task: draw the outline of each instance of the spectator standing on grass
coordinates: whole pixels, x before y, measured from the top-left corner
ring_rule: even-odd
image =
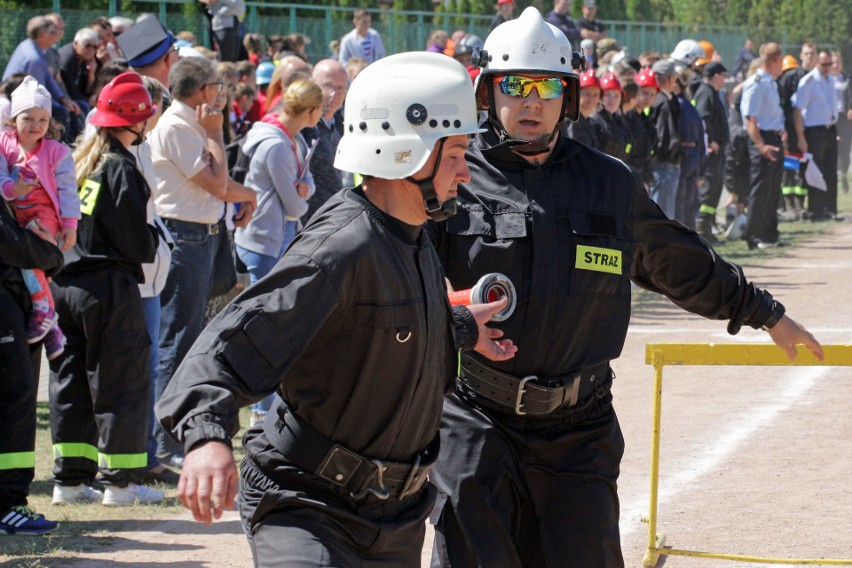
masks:
[[[151,192],[129,148],[143,140],[145,123],[156,111],[139,75],[126,71],[102,89],[90,123],[98,129],[93,135],[81,138],[74,154],[82,212],[76,244],[65,253],[65,270],[54,278],[53,288],[59,321],[68,340],[64,353],[50,362],[50,415],[54,462],[53,504],[85,503],[103,500],[103,506],[119,506],[163,501],[163,492],[138,484],[147,465],[149,395],[148,374],[149,343],[138,284],[143,281],[142,263],[154,261],[158,237],[156,229],[145,222],[145,209]],[[92,487],[97,473],[105,487],[104,494]]]
[[[340,63],[345,66],[351,57],[359,57],[371,64],[385,56],[385,49],[380,33],[371,27],[372,19],[370,14],[365,8],[358,8],[353,13],[353,20],[354,29],[341,38],[339,57]]]
[[[732,70],[734,77],[741,81],[748,77],[747,72],[750,65],[756,56],[754,52],[754,44],[752,39],[746,38],[744,41],[743,46],[740,50],[734,63]]]
[[[305,128],[302,132],[306,144],[310,145],[316,139],[317,143],[309,166],[316,186],[316,191],[309,201],[309,208],[303,219],[309,220],[318,209],[330,198],[342,189],[342,172],[334,168],[333,164],[339,142],[343,134],[343,120],[338,112],[342,107],[347,91],[347,75],[345,70],[336,60],[327,59],[319,61],[314,68],[312,76],[322,89],[323,95],[322,116],[314,128]]]
[[[625,113],[625,122],[631,137],[631,149],[628,155],[627,164],[639,174],[646,188],[649,188],[653,180],[652,166],[653,160],[653,149],[655,145],[656,129],[647,112],[656,97],[659,90],[653,70],[649,68],[644,68],[635,76],[634,81],[638,88],[635,108]]]
[[[677,79],[674,63],[668,60],[658,60],[652,67],[659,91],[651,105],[649,116],[655,127],[654,163],[652,167],[653,180],[650,186],[650,196],[657,203],[668,218],[674,219],[676,214],[676,198],[683,152],[680,143],[680,105],[673,91]]]
[[[583,39],[590,39],[597,43],[600,40],[607,37],[606,26],[601,22],[595,18],[597,11],[596,0],[583,0],[582,9],[582,17],[576,21],[580,30],[580,34]]]
[[[799,81],[798,87],[791,100],[793,105],[794,121],[799,148],[802,152],[812,154],[814,162],[822,174],[825,184],[825,189],[814,187],[805,180],[805,186],[808,191],[808,217],[813,220],[823,220],[837,217],[837,131],[836,124],[838,117],[834,78],[831,74],[832,58],[829,50],[819,50],[815,67]]]
[[[579,47],[581,39],[580,31],[573,18],[569,15],[571,10],[572,4],[571,0],[554,0],[552,10],[546,14],[545,20],[562,31],[573,47]]]
[[[203,328],[205,311],[219,239],[220,220],[225,216],[225,202],[241,202],[236,224],[247,224],[256,205],[254,191],[229,187],[223,137],[223,115],[213,107],[223,84],[211,61],[205,58],[191,57],[182,59],[171,68],[169,75],[173,98],[172,104],[162,116],[150,136],[153,160],[158,186],[154,193],[156,209],[175,240],[171,265],[165,287],[161,293],[161,321],[159,337],[160,357],[156,392],[159,397],[171,379],[175,370]],[[168,465],[179,466],[182,462],[182,449],[158,430],[158,457]]]
[[[786,132],[785,149],[787,153],[800,154],[801,150],[799,146],[799,134],[796,128],[794,106],[792,100],[801,79],[815,67],[816,63],[817,53],[815,45],[810,42],[804,42],[800,51],[801,67],[797,62],[794,56],[788,55],[782,59],[782,73],[775,79],[778,86],[781,107],[784,115],[784,128]],[[783,198],[784,220],[800,220],[808,215],[804,208],[808,191],[803,180],[804,164],[797,170],[783,169],[781,191]]]
[[[842,54],[835,50],[832,54],[832,66],[831,70],[836,90],[838,146],[838,154],[837,169],[844,194],[849,191],[848,174],[850,163],[850,151],[852,151],[852,82],[849,75],[844,73]]]
[[[205,5],[205,9],[211,18],[211,26],[220,61],[234,62],[238,60],[240,48],[240,37],[239,33],[240,21],[245,15],[245,5],[244,0],[197,0]]]
[[[0,343],[0,421],[6,433],[0,439],[0,534],[40,535],[54,531],[59,524],[37,513],[28,504],[28,496],[35,472],[36,406],[38,383],[38,363],[41,351],[39,346],[29,346],[26,337],[26,327],[32,307],[29,293],[21,272],[25,269],[38,269],[53,277],[63,266],[63,256],[51,234],[39,228],[32,231],[20,228],[5,203],[0,203],[0,335],[3,339]]]
[[[688,87],[687,82],[691,76],[687,70],[679,72],[675,87],[675,92],[680,109],[679,135],[681,147],[683,154],[676,193],[676,203],[675,218],[687,227],[694,228],[699,209],[699,182],[703,172],[705,156],[705,133],[702,118],[690,100],[688,94]]]
[[[774,41],[761,45],[759,52],[759,69],[744,82],[741,109],[745,128],[749,135],[750,179],[747,220],[744,237],[750,249],[762,250],[778,247],[779,241],[777,206],[781,192],[784,150],[782,135],[784,127],[784,117],[776,79],[782,71],[782,54],[780,45]]]
[[[727,77],[727,69],[720,63],[712,61],[706,64],[703,71],[703,82],[698,88],[695,94],[695,107],[704,122],[707,140],[706,163],[700,193],[699,217],[696,222],[696,230],[710,244],[717,242],[714,232],[716,212],[722,193],[725,169],[725,158],[730,138],[727,107],[720,95]]]

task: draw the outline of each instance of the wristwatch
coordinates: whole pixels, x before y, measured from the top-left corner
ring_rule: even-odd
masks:
[[[781,304],[774,300],[773,299],[772,305],[771,315],[761,327],[762,331],[768,331],[776,325],[785,314],[785,307]]]

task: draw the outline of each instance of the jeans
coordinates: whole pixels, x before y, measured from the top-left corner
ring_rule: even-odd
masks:
[[[159,359],[159,350],[158,341],[161,309],[159,296],[143,297],[142,302],[144,315],[148,336],[151,342],[151,347],[149,357],[149,388],[150,394],[149,417],[149,428],[147,444],[148,464],[148,470],[157,467],[160,463],[157,457],[157,442],[155,436],[155,427],[157,423],[154,411],[154,406],[157,400],[155,389]]]
[[[278,258],[254,252],[237,245],[236,246],[237,254],[249,271],[250,277],[250,285],[254,285],[259,280],[268,274],[276,264],[296,235],[297,221],[286,221],[284,238]],[[273,394],[253,404],[251,408],[252,413],[265,414],[269,412],[275,397]]]
[[[656,202],[666,216],[671,219],[674,219],[676,214],[676,199],[680,173],[680,166],[675,164],[667,163],[659,163],[653,166],[653,181],[650,188],[650,196],[652,200]]]
[[[218,246],[218,237],[208,234],[202,225],[169,219],[163,219],[175,241],[169,274],[164,288],[160,295],[161,311],[159,334],[159,367],[155,385],[155,396],[159,400],[177,368],[203,329],[206,304],[212,279],[213,266]],[[157,424],[156,428],[157,452],[158,456],[182,455],[184,449]]]

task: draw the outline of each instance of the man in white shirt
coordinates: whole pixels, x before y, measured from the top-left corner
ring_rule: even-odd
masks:
[[[385,56],[385,49],[380,35],[375,29],[371,28],[371,16],[364,8],[357,8],[353,14],[354,29],[343,37],[340,44],[339,59],[340,63],[345,66],[351,57],[361,57],[370,64]]]
[[[241,206],[234,223],[239,226],[247,224],[256,205],[255,192],[229,180],[224,147],[221,112],[213,106],[223,83],[212,62],[205,58],[185,58],[176,63],[168,73],[173,102],[163,115],[150,136],[153,162],[157,178],[155,197],[156,209],[173,236],[175,243],[169,275],[161,296],[160,355],[159,369],[155,393],[159,397],[179,364],[203,328],[205,307],[213,275],[213,266],[220,240],[218,232],[225,228],[219,221],[225,217],[225,202],[238,202]],[[157,435],[158,455],[178,467],[182,462],[180,446],[169,440],[161,430]]]

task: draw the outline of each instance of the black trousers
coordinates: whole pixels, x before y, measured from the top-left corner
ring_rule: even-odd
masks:
[[[808,190],[808,211],[815,216],[833,215],[837,213],[837,158],[838,154],[837,133],[836,127],[815,126],[804,128],[809,151],[813,156],[814,161],[822,173],[827,187],[826,191],[814,188],[804,182]]]
[[[239,29],[238,24],[233,27],[213,32],[221,61],[226,62],[234,62],[238,61],[240,44]]]
[[[849,169],[850,163],[850,152],[852,152],[852,122],[846,117],[845,113],[840,113],[836,126],[838,137],[838,146],[837,150],[838,154],[837,168],[841,176],[845,177]]]
[[[746,203],[748,199],[750,183],[750,159],[748,150],[749,144],[749,136],[742,128],[737,134],[732,133],[731,143],[727,147],[725,161],[725,184],[729,192],[733,193],[741,203]]]
[[[747,218],[748,219],[744,237],[750,244],[754,244],[758,241],[773,243],[778,241],[779,235],[777,224],[777,211],[781,188],[783,169],[783,146],[779,132],[761,130],[760,134],[765,144],[778,147],[774,161],[764,158],[749,137],[750,175],[750,183]]]
[[[36,422],[36,403],[38,384],[38,360],[41,344],[28,345],[26,334],[27,315],[22,309],[17,300],[0,286],[0,422],[4,432],[0,439],[0,511],[13,506],[26,505],[30,486],[34,477]]]
[[[608,394],[575,418],[544,421],[484,413],[452,394],[445,401],[440,456],[430,479],[439,489],[439,499],[433,515],[436,533],[432,567],[583,568],[596,567],[617,568],[625,566],[620,546],[617,480],[625,443]]]
[[[54,279],[52,289],[60,326],[68,340],[63,355],[50,362],[50,418],[54,449],[54,474],[56,482],[62,485],[91,483],[99,469],[104,483],[123,487],[136,478],[147,466],[148,408],[149,404],[148,359],[150,347],[137,280],[132,273],[120,267],[107,266],[83,272],[63,272]]]
[[[260,568],[285,566],[289,568],[378,568],[382,567],[419,568],[421,564],[421,552],[425,535],[425,522],[434,504],[436,489],[427,483],[422,490],[402,501],[392,497],[382,502],[371,496],[357,501],[338,488],[316,476],[294,468],[275,472],[264,472],[252,458],[247,456],[241,464],[239,502],[243,528],[249,540],[255,566]],[[271,446],[268,451],[277,452]]]
[[[720,200],[724,183],[726,159],[726,150],[727,146],[721,146],[719,151],[707,154],[705,161],[704,179],[699,189],[699,194],[700,206],[699,213],[706,214],[714,214]]]

